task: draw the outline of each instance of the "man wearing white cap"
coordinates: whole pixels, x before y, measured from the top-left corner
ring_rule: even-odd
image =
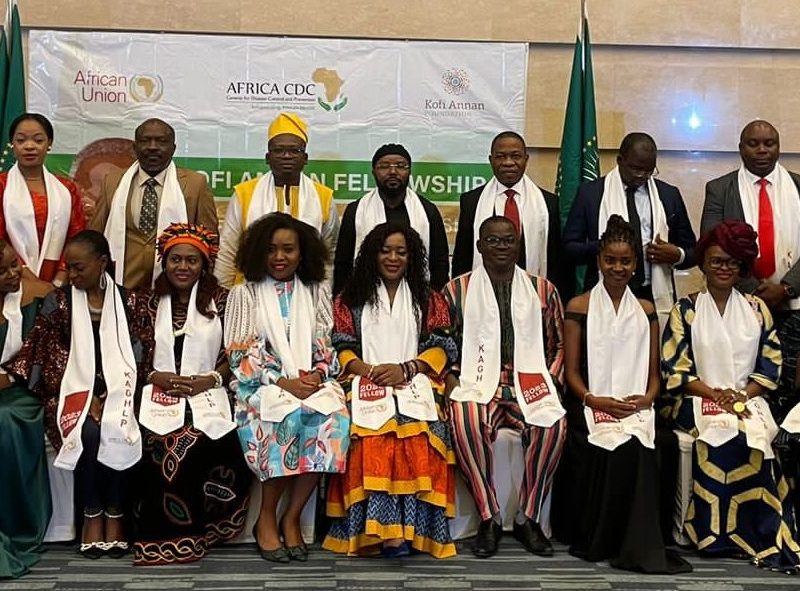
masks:
[[[306,149],[308,138],[308,130],[306,122],[296,114],[285,112],[278,115],[269,126],[266,159],[271,171],[262,176],[239,184],[234,189],[221,230],[220,249],[214,273],[222,285],[229,287],[242,280],[235,267],[235,258],[241,233],[253,222],[264,215],[277,211],[287,213],[314,227],[319,231],[331,254],[335,251],[339,227],[339,220],[332,189],[314,181],[302,172],[308,160]]]

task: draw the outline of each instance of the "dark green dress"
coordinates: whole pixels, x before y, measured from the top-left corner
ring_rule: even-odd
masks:
[[[51,516],[51,501],[44,443],[43,408],[41,404],[25,386],[16,384],[0,391],[0,447],[3,457],[0,467],[0,551],[0,578],[18,577],[26,573],[32,565],[37,563],[43,550],[42,542]],[[27,335],[33,324],[41,300],[36,300],[22,308],[23,322],[23,337]],[[5,341],[8,325],[5,321],[0,327],[0,352]]]

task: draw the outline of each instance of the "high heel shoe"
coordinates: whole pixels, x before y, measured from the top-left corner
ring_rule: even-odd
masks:
[[[281,563],[286,563],[290,562],[290,555],[286,547],[282,546],[273,550],[267,550],[262,548],[258,542],[257,527],[257,522],[253,525],[252,533],[256,546],[262,559],[272,562]]]
[[[102,540],[97,542],[81,542],[78,549],[78,553],[82,556],[93,560],[98,559],[104,555],[106,551],[106,544]],[[95,519],[102,516],[102,510],[95,513],[86,513],[84,510],[84,520],[92,519]],[[86,522],[84,521],[84,531],[86,528]]]
[[[129,550],[129,545],[127,541],[121,540],[112,540],[104,543],[104,551],[110,557],[116,559],[123,557]],[[116,520],[124,518],[124,514],[112,514],[106,511],[105,510],[104,515],[107,520],[112,519]]]

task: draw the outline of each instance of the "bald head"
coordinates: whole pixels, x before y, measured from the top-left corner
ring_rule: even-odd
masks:
[[[740,135],[739,150],[743,164],[748,171],[760,178],[767,176],[775,169],[779,156],[779,134],[775,127],[767,121],[761,120],[754,120],[747,124],[743,129]]]

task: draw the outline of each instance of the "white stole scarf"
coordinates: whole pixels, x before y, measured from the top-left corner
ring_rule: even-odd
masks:
[[[614,214],[618,214],[629,222],[629,218],[625,188],[617,166],[605,176],[603,196],[600,205],[598,220],[598,237],[602,236],[605,231],[609,217]],[[672,284],[672,267],[668,264],[652,264],[644,261],[645,265],[649,264],[651,272],[651,285],[657,314],[661,330],[665,327],[674,303]],[[658,234],[664,241],[668,240],[669,232],[666,215],[655,181],[651,175],[646,183],[651,206],[653,241]]]
[[[627,287],[616,311],[602,280],[591,290],[587,318],[587,348],[588,386],[593,396],[621,398],[630,395],[645,395],[649,376],[650,358],[650,324],[641,304]],[[589,433],[588,441],[601,448],[613,450],[634,436],[638,438],[642,445],[651,449],[655,448],[655,414],[652,408],[641,410],[623,419],[619,419],[609,414],[586,407],[584,413]]]
[[[692,326],[692,350],[698,376],[708,387],[739,390],[745,387],[754,368],[760,349],[761,325],[749,301],[737,290],[733,288],[726,304],[724,315],[720,315],[719,310],[712,296],[706,292],[699,293],[695,303],[695,316]],[[738,415],[726,412],[711,400],[693,397],[694,416],[700,439],[712,446],[717,447],[735,438],[738,433]],[[744,423],[748,446],[762,451],[767,459],[772,459],[774,455],[770,445],[778,430],[767,404],[762,397],[754,397],[745,404],[752,414]]]
[[[260,177],[254,190],[246,215],[245,228],[249,226],[264,215],[277,211],[276,188],[273,174],[270,172]],[[298,218],[302,221],[321,231],[324,222],[322,208],[320,202],[319,195],[313,182],[307,175],[301,173],[300,178],[298,200]]]
[[[526,269],[530,274],[547,277],[547,251],[549,224],[549,215],[546,203],[541,189],[525,174],[522,178],[522,194],[515,196],[519,211],[522,230],[524,236],[526,261]],[[504,215],[502,211],[495,212],[496,197],[507,188],[501,185],[494,176],[484,187],[478,201],[473,224],[474,235],[477,239],[482,222],[493,215]],[[473,247],[473,272],[482,264],[482,255]]]
[[[109,243],[112,259],[116,262],[115,281],[119,284],[123,284],[124,272],[128,199],[133,182],[139,170],[139,161],[133,163],[123,175],[111,201],[109,214],[104,233]],[[156,232],[156,237],[170,224],[176,222],[188,222],[188,217],[185,197],[181,189],[177,176],[177,168],[172,160],[167,168],[159,203]],[[161,272],[161,266],[154,255],[152,279],[153,283]]]
[[[275,279],[269,277],[255,285],[258,324],[257,334],[264,335],[280,360],[284,376],[291,379],[299,377],[302,373],[311,369],[318,291],[307,286],[298,278],[294,277],[288,322],[288,329],[281,314]],[[329,380],[316,392],[302,401],[274,384],[260,387],[261,402],[260,406],[261,420],[279,422],[292,412],[304,406],[326,415],[344,408],[344,393],[338,383]]]
[[[68,232],[71,214],[71,196],[68,189],[51,173],[43,167],[43,173],[47,196],[47,219],[41,249],[39,243],[32,199],[24,178],[18,168],[16,163],[8,172],[7,183],[3,198],[3,211],[9,240],[14,249],[27,266],[38,276],[45,260],[57,261],[61,258]]]
[[[3,299],[3,309],[2,313],[7,322],[6,335],[2,350],[2,356],[0,356],[0,363],[5,363],[21,349],[22,345],[22,339],[23,319],[21,309],[22,286],[16,292],[7,292]],[[0,369],[0,373],[7,374],[4,370]]]
[[[772,194],[771,201],[773,213],[775,244],[775,273],[766,280],[778,283],[798,260],[800,248],[800,194],[791,176],[785,168],[778,163],[775,168],[774,185],[771,189]],[[738,187],[745,221],[758,231],[759,223],[759,199],[758,190],[754,183],[751,183],[746,170],[742,164],[738,172]],[[800,309],[800,298],[789,299],[789,308]]]
[[[544,352],[542,318],[540,299],[527,273],[516,266],[512,283],[511,310],[514,333],[514,384],[517,401],[523,413],[526,423],[542,427],[550,427],[565,414],[547,365]],[[470,277],[463,312],[462,356],[460,386],[452,392],[450,398],[456,401],[468,401],[486,404],[493,399],[498,387],[501,371],[501,357],[500,310],[490,279],[484,267],[480,266]]]
[[[149,383],[143,390],[139,419],[141,424],[159,435],[165,435],[183,427],[185,422],[185,412],[187,400],[192,412],[193,426],[213,439],[219,439],[237,426],[232,419],[230,404],[224,387],[214,388],[187,398],[169,395]],[[199,313],[196,307],[197,282],[191,291],[186,320],[181,332],[185,335],[181,358],[181,376],[189,376],[214,370],[222,342],[223,328],[213,298],[210,307],[215,316],[211,319]],[[168,295],[160,298],[156,314],[155,331],[154,370],[176,373],[176,365],[174,353],[175,335],[172,322],[172,298]]]
[[[386,222],[386,215],[385,206],[377,189],[373,190],[362,197],[357,206],[355,216],[355,241],[354,258],[358,254],[361,244],[368,233],[378,225]],[[410,226],[419,234],[427,253],[430,254],[430,233],[429,222],[421,198],[411,189],[407,187],[404,201],[409,219]]]
[[[399,363],[416,358],[419,340],[420,328],[415,315],[412,294],[404,278],[399,285],[392,305],[383,280],[378,287],[378,299],[375,305],[364,305],[361,318],[361,334],[362,356],[364,362],[373,365],[384,363]],[[392,388],[379,386],[364,377],[357,376],[353,379],[352,392],[352,421],[361,427],[377,430],[395,415],[396,409],[393,395],[397,397],[397,411],[410,418],[430,421],[438,419],[433,391],[430,381],[425,375],[418,374],[406,385]]]
[[[124,305],[118,289],[110,276],[105,274],[107,282],[100,323],[100,344],[102,348],[102,368],[107,388],[107,395],[101,418],[100,443],[97,460],[112,469],[123,470],[132,466],[141,458],[142,450],[141,434],[134,413],[134,394],[136,386],[136,367]],[[83,450],[81,435],[83,425],[88,416],[95,376],[95,354],[91,320],[86,292],[72,287],[70,351],[60,389],[58,409],[58,426],[63,444],[54,462],[55,467],[70,470],[74,469]]]

